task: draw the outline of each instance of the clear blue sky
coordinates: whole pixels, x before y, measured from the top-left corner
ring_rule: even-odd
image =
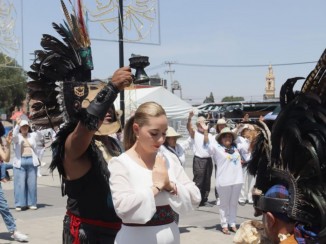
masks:
[[[170,87],[170,75],[165,73],[169,66],[160,65],[167,61],[207,65],[239,65],[293,63],[299,62],[316,61],[326,47],[326,0],[320,0],[275,0],[271,1],[251,0],[244,1],[206,0],[197,1],[183,0],[160,0],[160,17],[161,45],[125,44],[125,64],[129,64],[128,59],[132,53],[141,54],[149,56],[151,64],[148,68],[148,74],[152,75],[157,73],[162,77],[167,79]],[[212,92],[218,102],[225,95],[243,96],[247,99],[261,98],[265,87],[265,77],[268,67],[250,68],[226,68],[194,67],[173,65],[173,80],[179,81],[182,87],[183,98],[201,101]],[[42,33],[55,34],[51,26],[52,22],[62,23],[63,16],[59,0],[24,0],[24,67],[27,71],[31,62],[31,53],[36,49],[41,48],[39,44]],[[94,41],[92,44],[95,69],[92,77],[105,78],[112,74],[119,65],[118,42],[102,42]],[[298,76],[307,76],[316,64],[304,64],[306,65],[278,66],[273,68],[276,79],[276,89],[278,94],[281,85],[287,78]],[[88,5],[95,4],[95,0],[83,0]]]

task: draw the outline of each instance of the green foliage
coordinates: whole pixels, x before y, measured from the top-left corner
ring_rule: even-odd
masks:
[[[221,101],[222,102],[233,102],[240,101],[244,101],[244,99],[245,98],[241,97],[228,96],[224,97]]]
[[[0,104],[0,109],[9,116],[15,107],[16,106],[20,107],[22,103],[26,96],[26,87],[27,77],[25,73],[22,68],[23,67],[18,66],[16,60],[12,60],[6,65],[8,66],[1,65],[5,63],[8,58],[5,54],[0,53]]]
[[[207,96],[203,102],[204,103],[214,103],[215,101],[213,100],[215,100],[212,92],[211,91],[209,96],[208,98]]]

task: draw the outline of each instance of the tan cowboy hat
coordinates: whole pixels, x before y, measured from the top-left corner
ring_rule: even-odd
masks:
[[[176,138],[182,137],[181,134],[177,133],[173,127],[168,126],[168,129],[166,133],[166,137],[178,137]]]
[[[229,127],[226,127],[222,129],[220,133],[216,136],[216,139],[219,143],[220,142],[221,136],[225,134],[231,134],[233,137],[233,142],[237,137],[236,133],[235,133],[232,131],[231,130]]]
[[[217,125],[225,125],[226,123],[225,119],[223,118],[219,119],[218,118]]]
[[[95,135],[101,135],[99,136],[108,135],[114,134],[118,132],[121,126],[120,123],[120,121],[116,121],[108,124],[102,124],[100,128],[96,131]]]
[[[238,131],[238,135],[242,135],[240,134],[246,129],[251,130],[255,130],[254,126],[250,124],[246,124],[241,127],[240,128]]]
[[[120,131],[121,128],[120,117],[122,114],[122,110],[115,110],[115,109],[114,105],[112,105],[109,110],[113,121],[109,123],[103,123],[100,128],[96,131],[95,135],[109,135],[114,134]]]

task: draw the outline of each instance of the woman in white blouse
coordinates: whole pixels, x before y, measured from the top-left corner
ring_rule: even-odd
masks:
[[[195,185],[187,176],[176,156],[162,146],[165,139],[167,128],[167,118],[164,110],[159,104],[152,102],[148,102],[141,105],[127,123],[124,130],[124,144],[126,152],[119,156],[114,158],[109,162],[110,178],[110,185],[113,203],[117,214],[122,220],[123,224],[121,229],[118,233],[115,242],[117,244],[141,244],[145,243],[158,244],[162,243],[169,244],[176,244],[180,243],[180,235],[179,230],[174,220],[174,211],[180,215],[193,209],[193,206],[198,206],[201,199],[199,190]]]
[[[217,142],[209,142],[207,138],[204,137],[204,142],[207,144],[217,166],[216,177],[216,187],[219,194],[220,202],[219,210],[220,214],[220,220],[223,234],[230,234],[229,228],[234,232],[237,230],[236,225],[237,204],[243,182],[243,178],[241,162],[241,157],[237,148],[234,142],[237,136],[228,127],[224,127],[216,138]]]

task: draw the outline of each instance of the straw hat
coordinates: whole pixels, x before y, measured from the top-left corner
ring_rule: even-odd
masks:
[[[120,130],[121,126],[120,121],[117,121],[106,124],[102,124],[98,130],[96,131],[95,135],[109,135],[117,133]]]
[[[231,134],[233,137],[233,142],[237,137],[236,133],[235,133],[232,131],[231,130],[229,127],[226,127],[222,129],[220,133],[216,136],[216,139],[219,143],[220,142],[221,136],[225,134]]]
[[[241,133],[246,129],[251,130],[255,130],[254,126],[250,124],[246,124],[241,127],[239,129],[237,133],[239,134],[237,135],[241,135]]]
[[[218,118],[217,125],[225,125],[226,123],[225,119],[223,118],[219,119]]]
[[[181,137],[181,134],[177,133],[174,129],[173,127],[168,126],[168,129],[166,133],[166,137],[177,137],[177,138]]]

